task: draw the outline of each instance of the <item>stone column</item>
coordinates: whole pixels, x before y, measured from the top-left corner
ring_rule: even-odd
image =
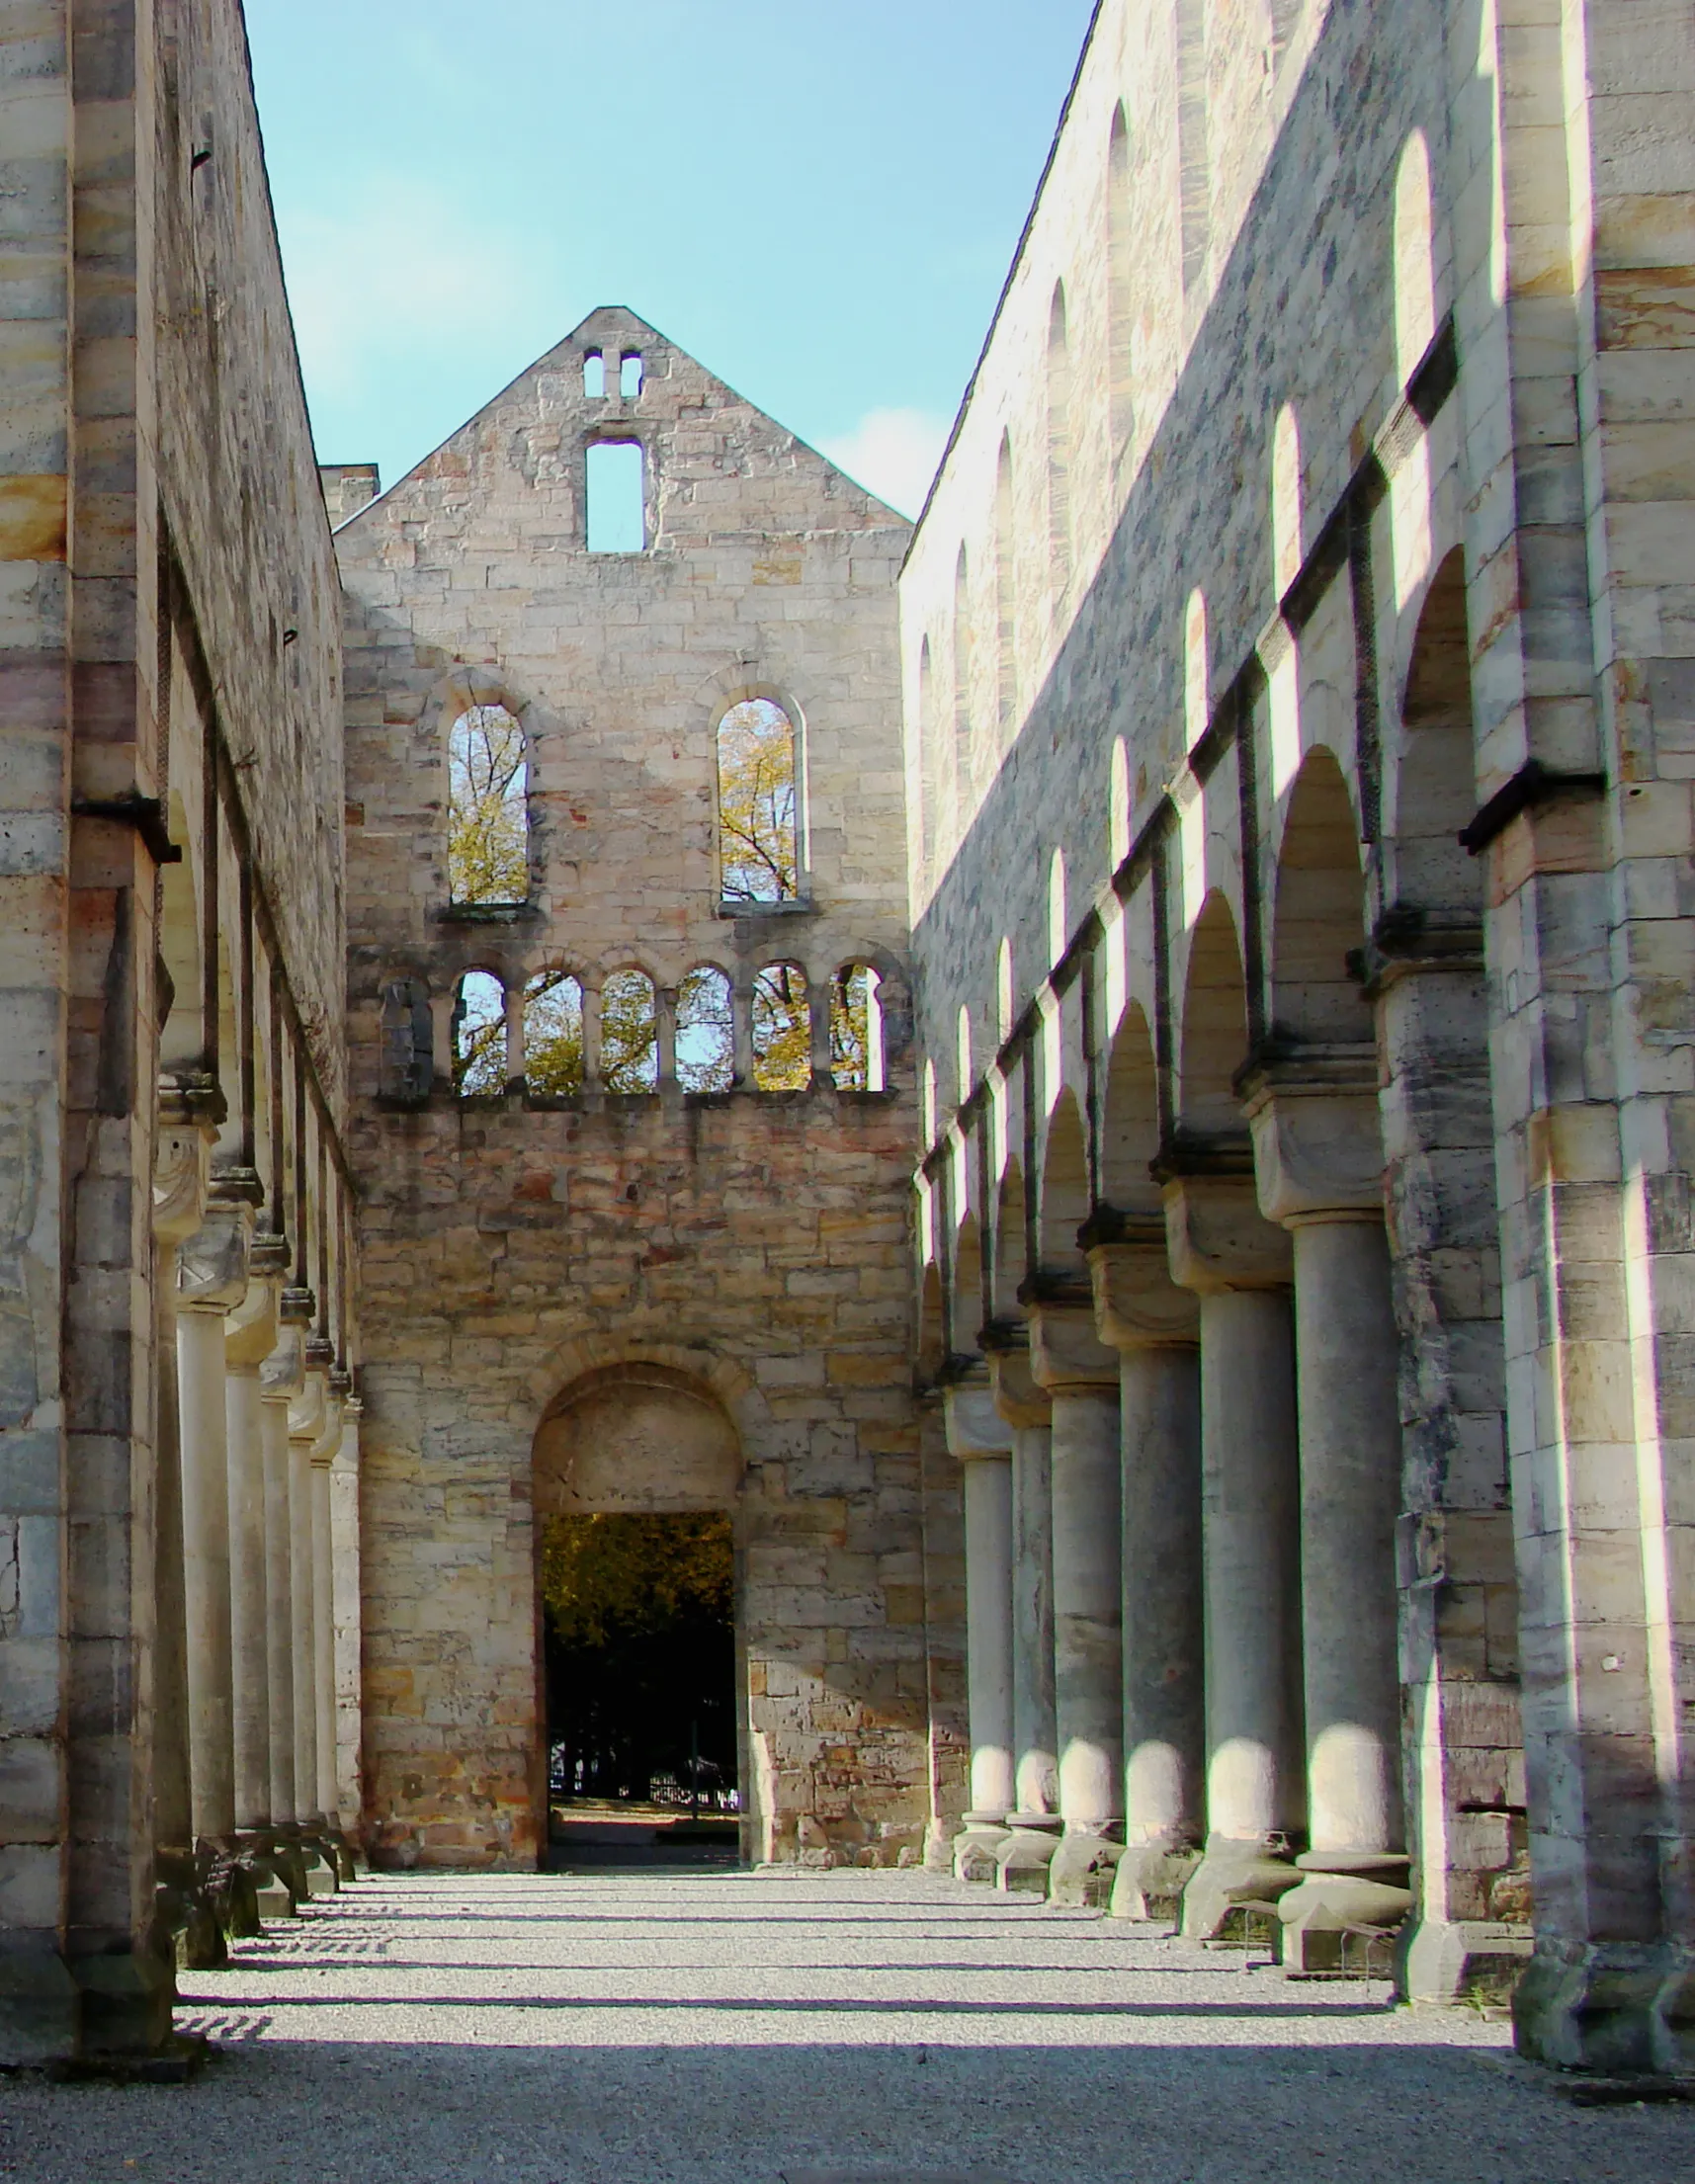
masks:
[[[292,1830],[297,1816],[295,1769],[294,1629],[290,1421],[291,1405],[304,1394],[302,1342],[311,1307],[308,1293],[285,1288],[279,1307],[279,1340],[260,1368],[260,1400],[266,1523],[267,1666],[270,1805],[274,1826]]]
[[[334,1630],[334,1591],[331,1505],[331,1466],[340,1452],[342,1407],[352,1383],[343,1371],[330,1370],[322,1431],[310,1448],[312,1590],[312,1676],[316,1770],[315,1806],[329,1829],[339,1831],[339,1799],[337,1787]]]
[[[946,1386],[943,1395],[949,1451],[963,1466],[968,1649],[968,1699],[971,1744],[971,1806],[964,1815],[965,1833],[956,1842],[954,1870],[963,1879],[994,1879],[993,1851],[1006,1834],[1005,1822],[1015,1795],[1012,1699],[1013,1613],[1012,1587],[1011,1432],[996,1412],[986,1371],[979,1368],[967,1380]]]
[[[998,1322],[983,1331],[997,1409],[1012,1430],[1014,1659],[1013,1695],[1016,1807],[1012,1824],[1022,1826],[1058,1819],[1059,1788],[1054,1687],[1053,1530],[1050,1398],[1030,1376],[1026,1330],[1022,1323]]]
[[[245,1298],[251,1212],[243,1202],[210,1202],[201,1228],[177,1247],[176,1319],[192,1821],[196,1840],[227,1847],[235,1831],[230,1607],[230,1565],[225,1357],[225,1317]]]
[[[1031,1375],[1051,1398],[1056,1718],[1060,1810],[1065,1836],[1049,1870],[1050,1900],[1080,1900],[1086,1877],[1102,1866],[1101,1845],[1120,1840],[1123,1820],[1123,1723],[1119,1359],[1097,1338],[1089,1292],[1033,1302],[1029,1309]]]
[[[309,1337],[304,1348],[302,1388],[289,1411],[289,1510],[292,1623],[290,1649],[293,1701],[295,1803],[294,1818],[307,1828],[314,1824],[317,1783],[315,1695],[313,1685],[314,1645],[311,1509],[311,1451],[322,1434],[326,1416],[327,1375],[331,1358],[312,1356],[313,1342]]]
[[[1257,1070],[1246,1086],[1262,1211],[1293,1232],[1301,1494],[1302,1622],[1310,1849],[1296,1862],[1316,1877],[1279,1906],[1286,1923],[1306,1934],[1322,1894],[1327,1933],[1346,1909],[1362,1922],[1396,1924],[1409,1907],[1400,1799],[1395,1522],[1399,1503],[1400,1440],[1397,1399],[1398,1349],[1384,1219],[1382,1141],[1376,1095],[1375,1049],[1337,1050]]]
[[[275,1345],[280,1279],[287,1266],[287,1247],[281,1237],[255,1236],[248,1254],[249,1280],[245,1299],[225,1322],[225,1391],[230,1558],[230,1611],[235,1824],[245,1834],[268,1827],[272,1816],[268,1670],[268,1580],[261,1366]]]
[[[342,1405],[340,1445],[331,1471],[331,1519],[335,1660],[337,1814],[344,1834],[359,1830],[363,1812],[362,1777],[361,1622],[359,1495],[360,1430],[364,1406],[351,1393]]]
[[[1199,1307],[1197,1298],[1170,1280],[1163,1218],[1115,1218],[1092,1224],[1104,1239],[1088,1248],[1098,1334],[1119,1357],[1123,1521],[1122,1542],[1126,1854],[1116,1870],[1112,1907],[1117,1916],[1174,1918],[1204,1836],[1203,1784],[1205,1753]]]
[[[1207,1855],[1183,1893],[1183,1931],[1196,1939],[1218,1934],[1235,1902],[1274,1897],[1300,1880],[1286,1856],[1289,1834],[1305,1822],[1300,1734],[1298,1477],[1289,1238],[1258,1212],[1246,1143],[1186,1149],[1162,1164],[1168,1253],[1173,1280],[1200,1296],[1202,1494],[1207,1755]]]

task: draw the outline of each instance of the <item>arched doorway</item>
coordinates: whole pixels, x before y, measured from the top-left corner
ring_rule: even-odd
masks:
[[[746,1735],[735,1523],[744,1457],[735,1425],[709,1389],[686,1374],[656,1363],[602,1367],[573,1381],[547,1409],[534,1448],[540,1741],[538,1798],[547,1812],[551,1860],[572,1864],[734,1857],[743,1831]]]

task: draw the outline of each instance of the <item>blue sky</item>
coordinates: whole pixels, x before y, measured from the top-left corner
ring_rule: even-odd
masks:
[[[977,351],[1039,174],[1090,14],[1090,0],[246,0],[260,110],[318,450],[323,461],[378,461],[389,484],[599,303],[627,303],[764,409],[914,514]]]

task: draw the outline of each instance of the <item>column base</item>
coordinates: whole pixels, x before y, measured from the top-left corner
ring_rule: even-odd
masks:
[[[1112,1893],[1116,1867],[1124,1854],[1124,1845],[1101,1831],[1080,1828],[1068,1830],[1060,1839],[1047,1870],[1047,1899],[1053,1906],[1063,1908],[1107,1908]]]
[[[1695,1953],[1675,1946],[1581,1945],[1564,1953],[1541,1937],[1512,1997],[1515,2045],[1525,2058],[1557,2067],[1614,2076],[1657,2075],[1683,2077],[1695,2074]]]
[[[197,1844],[197,1862],[208,1898],[226,1940],[254,1939],[264,1932],[258,1904],[258,1881],[250,1861],[244,1858],[234,1838]]]
[[[993,1882],[996,1876],[996,1854],[1008,1835],[1002,1815],[968,1811],[964,1816],[962,1830],[952,1842],[952,1873],[957,1880],[969,1882]]]
[[[1412,1891],[1365,1872],[1307,1870],[1296,1888],[1279,1896],[1275,1910],[1282,1929],[1280,1959],[1289,1976],[1311,1978],[1393,1977],[1396,1935],[1413,1908]],[[1404,1872],[1404,1859],[1394,1870]]]
[[[1062,1824],[1056,1814],[1013,1815],[1018,1823],[1007,1832],[995,1855],[995,1887],[999,1892],[1031,1892],[1047,1897],[1049,1882],[1048,1869],[1058,1852],[1062,1838]]]
[[[55,1947],[22,1948],[13,1945],[0,1954],[0,2067],[33,2067],[78,2054],[82,2035],[81,1990],[77,1978]]]
[[[207,1883],[207,1868],[195,1853],[180,1850],[160,1852],[156,1866],[154,1925],[159,1947],[169,1953],[177,1971],[220,1970],[229,1962],[225,1934]]]
[[[959,1835],[959,1822],[932,1819],[928,1822],[922,1861],[923,1869],[928,1872],[945,1875],[953,1873],[954,1845]]]
[[[1110,1916],[1121,1919],[1176,1925],[1181,1916],[1183,1892],[1201,1863],[1201,1852],[1190,1844],[1150,1842],[1128,1846],[1116,1866],[1109,1905]]]
[[[1275,1914],[1268,1909],[1304,1879],[1279,1840],[1213,1838],[1182,1894],[1181,1932],[1185,1938],[1202,1942],[1274,1940]],[[1265,1927],[1263,1934],[1254,1932],[1256,1924]]]
[[[1403,1927],[1398,1946],[1396,1978],[1400,1997],[1413,2005],[1448,2006],[1463,2000],[1486,2007],[1508,2006],[1532,1954],[1535,1938],[1530,1930],[1497,1921],[1419,1918]]]

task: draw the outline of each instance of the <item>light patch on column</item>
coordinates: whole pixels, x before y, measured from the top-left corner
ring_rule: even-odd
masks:
[[[1185,672],[1184,681],[1186,735],[1185,750],[1193,750],[1206,731],[1210,718],[1210,672],[1207,605],[1203,592],[1197,587],[1190,593],[1185,614]]]

